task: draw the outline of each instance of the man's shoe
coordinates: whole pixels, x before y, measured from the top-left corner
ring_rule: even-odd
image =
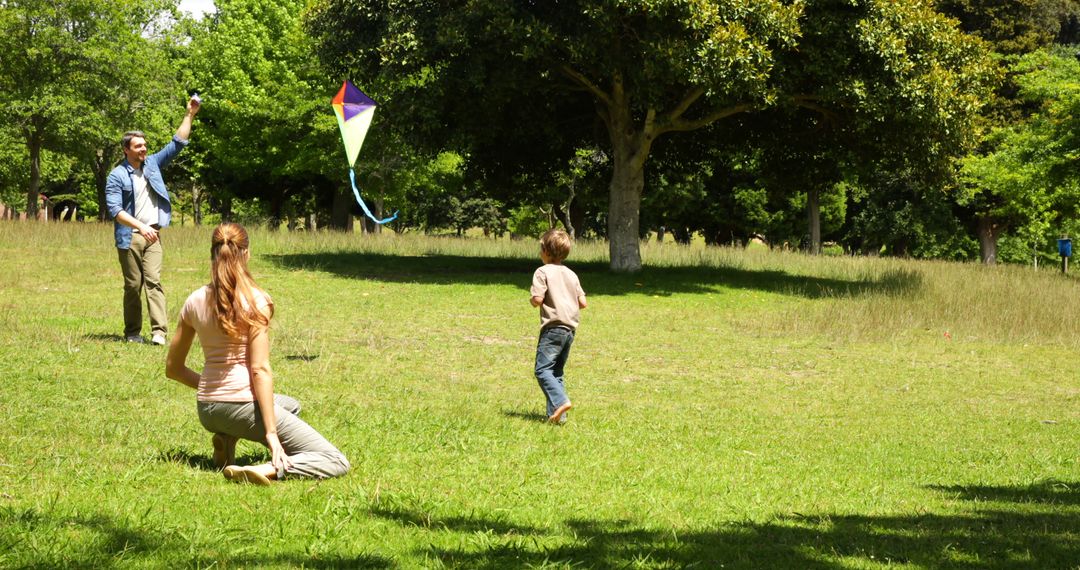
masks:
[[[166,339],[164,335],[160,334],[153,334],[151,342],[155,345],[162,346],[166,345]]]
[[[131,343],[143,343],[145,339],[139,335],[130,335],[125,337],[125,341]]]

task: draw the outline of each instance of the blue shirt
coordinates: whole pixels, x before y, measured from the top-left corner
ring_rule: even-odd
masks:
[[[133,167],[126,158],[111,171],[107,178],[105,186],[105,200],[109,214],[114,220],[114,235],[117,249],[130,249],[133,229],[115,220],[122,209],[134,218],[135,212],[134,186],[132,178]],[[171,220],[171,205],[169,195],[163,180],[161,171],[189,142],[174,135],[171,141],[161,150],[147,157],[143,163],[142,170],[147,182],[147,188],[158,195],[159,216],[158,226],[163,228],[168,226]]]

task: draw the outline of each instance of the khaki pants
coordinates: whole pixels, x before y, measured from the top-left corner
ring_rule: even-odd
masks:
[[[141,298],[143,289],[145,289],[152,334],[166,335],[167,331],[166,299],[160,280],[163,256],[160,234],[158,241],[150,245],[140,233],[133,233],[130,249],[118,249],[118,254],[124,280],[124,337],[141,335],[142,323]]]

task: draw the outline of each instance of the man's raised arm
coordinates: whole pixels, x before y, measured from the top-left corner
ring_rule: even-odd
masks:
[[[182,121],[175,134],[181,140],[186,141],[189,139],[191,131],[193,118],[199,111],[201,107],[201,101],[195,95],[189,99],[187,106],[187,112]]]

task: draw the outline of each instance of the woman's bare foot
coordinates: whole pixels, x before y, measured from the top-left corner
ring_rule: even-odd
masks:
[[[564,413],[572,408],[572,403],[568,401],[557,408],[554,412],[547,420],[551,423],[556,424],[560,423],[560,420]]]
[[[238,438],[224,434],[217,433],[212,436],[212,442],[214,450],[213,455],[213,461],[216,468],[221,469],[235,462],[235,450]]]
[[[254,466],[245,466],[229,465],[224,468],[223,473],[224,477],[228,480],[239,483],[247,483],[259,486],[270,486],[272,475],[268,475],[267,468],[273,474],[273,466],[269,464]]]

